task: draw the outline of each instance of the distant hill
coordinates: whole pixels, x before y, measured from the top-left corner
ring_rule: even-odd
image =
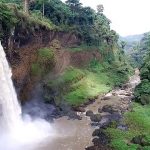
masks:
[[[135,35],[131,35],[124,37],[120,37],[121,40],[126,41],[132,43],[133,42],[137,42],[141,40],[144,36],[144,34],[139,34]]]

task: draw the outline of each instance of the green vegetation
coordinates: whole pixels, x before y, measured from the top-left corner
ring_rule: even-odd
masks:
[[[50,48],[43,48],[38,50],[38,54],[36,62],[32,64],[31,68],[31,72],[33,76],[40,76],[44,75],[50,71],[52,67],[54,62],[53,63],[54,59],[54,54],[52,49]]]
[[[28,15],[22,11],[18,5],[12,4],[8,4],[0,2],[0,30],[1,28],[0,38],[3,42],[3,40],[7,40],[12,36],[12,32],[17,33],[15,32],[19,30],[17,29],[21,29],[31,33],[31,34],[35,32],[35,30],[45,27],[44,28],[50,29],[48,30],[56,29],[56,26],[48,19],[44,17],[40,17],[42,16],[37,12],[33,12],[29,15]],[[4,41],[7,42],[9,41]]]
[[[112,46],[117,42],[118,38],[118,36],[115,31],[111,30],[110,29],[110,22],[111,22],[103,13],[103,6],[101,5],[98,6],[97,12],[92,9],[89,7],[83,7],[79,0],[69,0],[64,3],[60,0],[50,0],[52,1],[44,0],[38,0],[34,1],[24,0],[28,6],[24,7],[25,13],[23,10],[22,4],[23,5],[22,1],[18,0],[10,1],[12,0],[3,0],[0,4],[3,7],[5,4],[5,9],[0,9],[0,14],[4,15],[5,14],[6,14],[5,19],[3,16],[2,20],[4,23],[2,27],[1,27],[4,33],[5,29],[5,27],[3,27],[8,25],[8,22],[12,22],[11,18],[12,19],[14,18],[18,21],[10,27],[9,28],[9,34],[11,34],[10,30],[14,30],[14,28],[21,24],[21,26],[27,29],[28,29],[28,25],[26,28],[27,23],[29,25],[29,29],[33,29],[35,27],[40,26],[44,27],[51,30],[70,32],[74,33],[75,34],[81,39],[81,43],[91,46],[92,45],[99,46],[104,44],[105,43],[110,46]],[[12,13],[14,17],[10,17],[10,14],[7,12],[11,12]],[[27,10],[26,9],[29,8],[29,14]],[[6,23],[5,20],[9,20]]]
[[[136,87],[134,95],[135,95],[135,101],[139,103],[133,103],[133,110],[124,114],[124,118],[122,122],[124,124],[128,126],[128,131],[123,131],[114,127],[111,127],[106,130],[107,134],[109,134],[111,138],[111,145],[113,149],[118,150],[149,150],[150,148],[150,98],[150,34],[148,33],[146,34],[145,34],[142,40],[141,40],[139,48],[137,52],[142,60],[138,62],[138,66],[141,66],[140,72],[141,71],[140,77],[141,75],[141,83]],[[143,55],[147,54],[147,56],[146,57]],[[145,62],[143,63],[139,64],[141,63],[139,62]]]
[[[150,34],[146,34],[143,39],[144,47],[142,47],[146,50],[144,51],[147,51],[147,55],[144,60],[144,62],[140,70],[141,72],[141,83],[137,86],[135,90],[135,94],[137,102],[139,102],[144,105],[146,104],[150,104]]]
[[[60,76],[54,81],[48,81],[47,85],[49,89],[57,90],[58,93],[59,91],[58,97],[62,97],[59,99],[62,99],[71,105],[77,106],[87,102],[91,99],[92,99],[96,96],[103,93],[106,93],[111,90],[114,86],[118,86],[122,83],[126,81],[128,78],[128,72],[126,75],[119,64],[114,64],[114,66],[112,66],[106,62],[107,63],[100,64],[100,62],[96,60],[92,60],[89,65],[88,68],[83,69],[79,69],[71,67],[69,68]],[[50,96],[46,96],[46,98],[51,96],[49,95]],[[118,70],[116,68],[117,66]]]
[[[79,0],[67,0],[65,4],[60,0],[55,0],[49,1],[45,0],[44,15],[48,18],[57,26],[62,30],[68,31],[72,31],[80,36],[81,39],[88,45],[100,45],[105,42],[107,42],[107,44],[112,45],[117,41],[118,37],[115,31],[110,30],[110,20],[106,18],[106,17],[103,13],[103,9],[99,8],[103,8],[100,4],[96,12],[92,9],[89,7],[83,7]],[[30,5],[30,10],[33,11],[39,11],[43,12],[43,3],[41,3],[41,0],[36,0],[38,1],[33,1]]]
[[[128,59],[133,67],[137,67],[140,68],[144,62],[145,56],[147,55],[148,51],[148,43],[147,43],[150,37],[150,33],[146,33],[142,35],[141,36],[141,40],[127,43],[126,47],[125,47],[127,55],[128,55]]]
[[[150,129],[149,131],[150,123],[150,107],[149,105],[145,106],[141,106],[140,104],[134,103],[133,106],[133,110],[130,112],[125,113],[123,123],[127,125],[128,127],[128,131],[123,131],[119,129],[115,128],[111,128],[111,127],[106,130],[107,134],[109,134],[112,140],[111,141],[111,146],[116,150],[137,150],[138,148],[142,150],[149,150],[150,148]],[[142,136],[144,137],[143,141],[144,140],[146,144],[142,146],[138,144],[135,144],[131,142],[134,137],[138,137],[136,136]],[[148,146],[145,146],[146,145]]]
[[[9,39],[13,38],[21,33],[21,37],[24,36],[22,33],[26,33],[29,37],[31,33],[33,37],[37,31],[41,32],[47,30],[52,30],[56,32],[64,31],[60,33],[73,33],[80,41],[78,45],[72,48],[68,48],[68,50],[73,51],[89,51],[96,50],[100,53],[101,57],[101,62],[94,60],[88,63],[86,68],[69,68],[61,75],[54,81],[47,84],[50,89],[59,89],[58,97],[60,97],[67,102],[72,105],[79,105],[98,95],[98,94],[107,92],[115,86],[119,86],[119,85],[127,80],[129,74],[131,69],[126,62],[124,53],[122,49],[123,47],[119,46],[118,41],[118,36],[115,31],[110,29],[110,25],[111,21],[103,14],[103,9],[104,9],[102,5],[98,5],[96,11],[89,7],[83,7],[79,0],[67,0],[65,4],[60,0],[37,0],[35,1],[23,0],[26,1],[26,6],[19,0],[4,0],[0,4],[0,6],[5,8],[0,9],[1,19],[3,22],[0,26],[3,34],[0,37],[4,43],[8,43]],[[38,50],[37,58],[31,67],[31,74],[36,77],[37,76],[43,77],[50,71],[54,61],[53,60],[54,55],[52,50],[48,48]],[[61,49],[61,46],[55,40],[54,45],[57,46],[58,44],[58,49]],[[46,95],[47,98],[51,97],[50,95]],[[11,26],[8,24],[11,23]]]
[[[91,46],[83,44],[79,46],[76,46],[68,48],[69,51],[75,52],[88,51],[98,50],[100,48],[98,46],[94,46],[94,45]]]

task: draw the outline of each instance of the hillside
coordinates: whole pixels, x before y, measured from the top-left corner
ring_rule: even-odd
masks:
[[[120,37],[120,39],[129,43],[138,42],[144,37],[144,34],[138,34],[136,35],[131,35],[123,37]]]
[[[16,86],[20,92],[20,98],[23,102],[30,98],[30,92],[38,82],[47,82],[45,88],[48,85],[52,86],[48,89],[55,88],[56,84],[59,88],[62,84],[70,87],[70,92],[60,89],[56,99],[65,99],[75,105],[81,104],[97,95],[101,92],[106,92],[95,83],[92,83],[91,78],[93,76],[97,82],[101,83],[101,81],[99,82],[98,74],[104,73],[102,78],[110,78],[110,72],[106,69],[111,68],[114,73],[114,78],[110,83],[104,82],[102,85],[106,86],[107,91],[114,86],[118,85],[126,80],[127,76],[130,71],[129,67],[122,53],[122,50],[117,43],[118,37],[115,31],[110,30],[110,23],[102,11],[96,12],[90,8],[81,7],[79,12],[76,8],[78,15],[85,12],[85,18],[88,22],[80,22],[83,16],[80,15],[77,21],[65,23],[61,23],[55,20],[54,21],[55,16],[49,16],[46,8],[53,8],[58,7],[61,9],[65,8],[68,9],[73,9],[71,1],[65,4],[58,0],[52,3],[46,2],[45,13],[45,17],[35,14],[34,11],[39,11],[42,6],[39,2],[32,2],[30,5],[32,11],[30,15],[23,12],[18,5],[0,3],[1,11],[1,18],[3,22],[1,25],[2,32],[1,36],[2,42],[13,70],[13,77]],[[95,92],[88,95],[85,95],[86,90],[92,90],[91,85],[95,84]],[[55,79],[56,83],[49,84],[48,76],[49,74]],[[80,82],[82,79],[89,83],[89,89],[85,89],[88,87],[84,87],[84,83]],[[48,98],[49,94],[43,97],[46,97],[46,101],[50,102],[53,97]],[[79,82],[80,83],[75,87],[74,82]],[[90,24],[94,26],[94,30],[89,26]],[[49,53],[54,54],[48,58]],[[86,16],[86,13],[91,14],[91,16]],[[96,15],[96,20],[91,19]],[[79,72],[79,77],[74,75]],[[71,79],[72,84],[68,85]],[[49,93],[53,93],[55,91],[49,91]],[[107,29],[104,33],[103,28]],[[11,34],[13,30],[14,34],[12,36]],[[58,80],[64,80],[62,83]],[[42,22],[38,20],[42,18]],[[121,74],[122,78],[118,78]],[[61,98],[62,92],[64,96]],[[64,14],[68,17],[69,14]],[[46,65],[49,65],[46,70]],[[119,75],[117,78],[117,71]],[[75,103],[77,99],[79,102]],[[118,65],[117,69],[114,68]],[[101,32],[95,32],[96,30]],[[81,73],[81,79],[79,78]],[[126,69],[128,73],[125,72]],[[72,93],[73,88],[74,92]],[[58,10],[56,10],[60,14]]]

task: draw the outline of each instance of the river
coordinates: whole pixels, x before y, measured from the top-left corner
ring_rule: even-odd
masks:
[[[58,134],[55,138],[48,139],[43,142],[45,143],[40,143],[37,148],[34,149],[37,150],[83,150],[87,147],[93,145],[92,142],[93,137],[92,136],[93,131],[98,127],[96,126],[91,126],[91,122],[90,118],[86,116],[85,112],[83,113],[79,113],[78,111],[78,113],[82,118],[82,120],[75,120],[69,119],[66,117],[62,117],[58,119],[56,119],[52,125],[55,130],[56,130]],[[134,76],[130,77],[129,82],[123,85],[122,88],[117,88],[113,90],[105,95],[100,95],[96,101],[85,108],[86,111],[91,110],[95,113],[98,113],[98,109],[102,109],[106,106],[110,106],[118,112],[117,114],[120,114],[120,115],[126,111],[128,111],[128,109],[131,103],[131,100],[133,97],[132,93],[136,85],[140,83],[139,71],[137,69]],[[112,113],[111,115],[109,111],[103,111],[99,114],[101,114],[102,118],[99,124],[102,125],[107,122],[109,117],[113,119]],[[116,119],[117,115],[113,117]]]

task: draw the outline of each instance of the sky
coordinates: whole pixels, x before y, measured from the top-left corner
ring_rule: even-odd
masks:
[[[122,36],[132,35],[137,34],[139,34],[150,31],[150,0],[80,0],[81,4],[82,2],[84,6],[89,6],[96,10],[96,6],[99,4],[103,4],[104,8],[104,14],[112,21],[111,26],[111,28],[115,30],[116,32]],[[64,1],[66,0],[62,0]]]

